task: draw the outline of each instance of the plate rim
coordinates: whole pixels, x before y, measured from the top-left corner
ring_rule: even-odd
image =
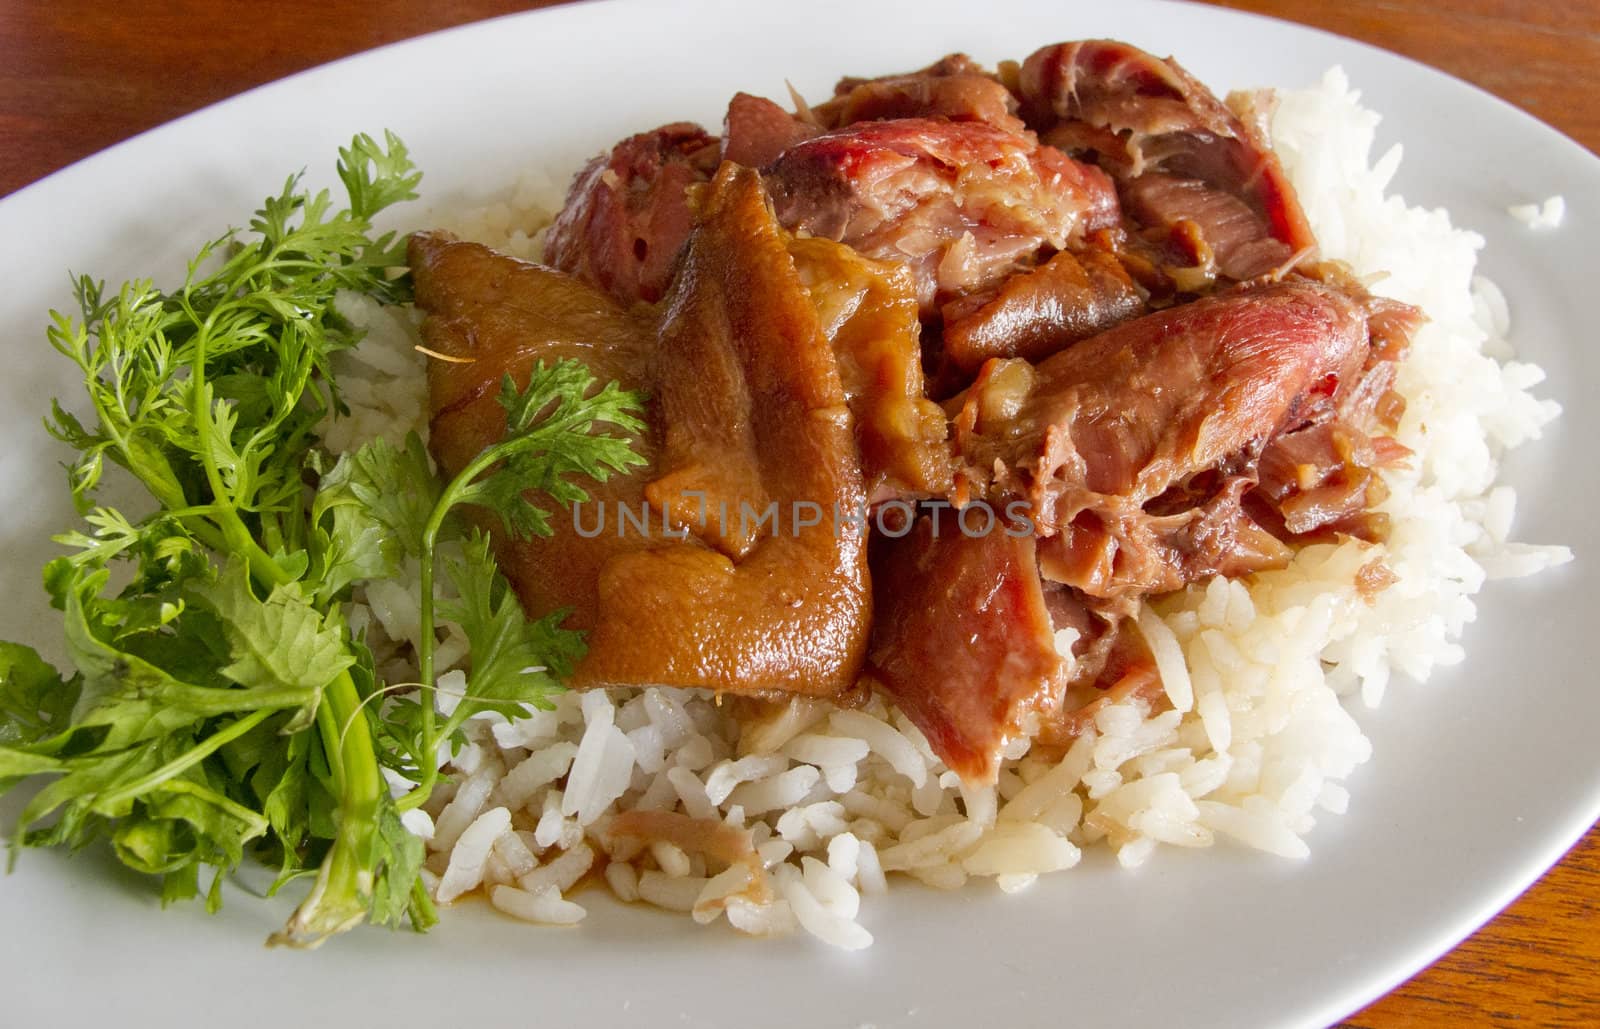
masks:
[[[256,86],[147,129],[101,149],[29,183],[0,199],[0,218],[15,209],[41,202],[55,191],[76,189],[78,180],[123,160],[130,151],[161,144],[151,138],[177,134],[185,124],[216,116],[217,112],[256,94],[368,60],[378,53],[404,48],[423,48],[442,36],[490,31],[490,27],[503,23],[553,19],[580,9],[624,9],[644,5],[648,0],[578,0],[574,3],[509,13],[471,21],[373,47]],[[1396,964],[1389,973],[1326,995],[1329,999],[1314,1010],[1305,1010],[1307,1022],[1345,1017],[1386,994],[1438,960],[1488,922],[1557,864],[1600,818],[1600,792],[1591,792],[1589,808],[1569,812],[1560,831],[1546,837],[1545,845],[1525,851],[1517,874],[1486,890],[1481,901],[1450,918],[1453,928],[1432,947],[1423,949],[1402,966]],[[1454,74],[1380,46],[1276,16],[1205,5],[1206,16],[1263,23],[1321,37],[1342,47],[1352,46],[1472,92],[1476,103],[1488,102],[1538,131],[1557,137],[1600,172],[1600,157],[1581,143],[1522,108]],[[1132,7],[1203,9],[1198,5],[1172,0],[1138,0]],[[705,7],[705,0],[676,0],[680,7]]]

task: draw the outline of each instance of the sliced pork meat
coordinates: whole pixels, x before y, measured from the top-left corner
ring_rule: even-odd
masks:
[[[952,472],[947,444],[948,426],[943,409],[925,396],[915,284],[908,270],[901,265],[867,260],[847,246],[815,237],[791,240],[790,250],[837,358],[841,379],[854,419],[869,504],[907,494],[942,495],[950,489]]]
[[[1403,465],[1411,452],[1392,437],[1405,411],[1405,400],[1393,388],[1397,367],[1422,319],[1417,308],[1369,294],[1340,266],[1324,264],[1314,269],[1324,281],[1360,299],[1365,312],[1369,343],[1365,364],[1353,385],[1308,413],[1306,425],[1274,437],[1262,452],[1258,467],[1259,483],[1248,499],[1256,518],[1283,538],[1326,536],[1339,533],[1375,542],[1387,537],[1389,516],[1375,509],[1388,497],[1388,487],[1378,471]]]
[[[1150,171],[1126,182],[1120,193],[1126,212],[1141,224],[1172,230],[1189,223],[1208,253],[1216,271],[1240,282],[1265,275],[1288,264],[1294,255],[1288,244],[1273,237],[1264,219],[1241,198],[1197,180]]]
[[[834,515],[861,509],[864,495],[850,415],[834,355],[753,170],[728,163],[712,185],[674,285],[656,315],[630,312],[575,278],[436,235],[414,236],[411,255],[428,346],[449,359],[431,366],[432,448],[443,469],[452,472],[505,432],[495,395],[504,374],[525,380],[534,361],[568,357],[584,361],[600,376],[652,394],[652,432],[637,444],[650,461],[646,468],[592,487],[593,502],[571,518],[556,516],[552,538],[496,541],[503,568],[531,613],[571,605],[570,626],[589,630],[588,651],[570,681],[575,687],[669,685],[763,696],[787,692],[831,697],[855,685],[871,623],[864,529]]]
[[[1034,362],[1143,312],[1144,304],[1142,295],[1114,253],[1096,247],[1078,252],[1060,251],[1037,269],[1012,275],[991,292],[973,295],[944,306],[943,352],[947,359],[970,376],[989,358],[1022,357]]]
[[[506,432],[505,412],[498,399],[501,382],[508,375],[522,387],[536,361],[581,360],[601,382],[614,380],[632,390],[648,389],[648,362],[654,334],[652,326],[592,286],[560,272],[520,261],[439,232],[413,234],[408,247],[417,306],[428,314],[421,331],[430,350],[448,359],[429,361],[430,447],[444,474],[453,475]],[[574,629],[590,630],[598,621],[598,581],[602,567],[617,552],[654,545],[637,527],[614,523],[617,509],[642,510],[645,473],[636,473],[586,485],[592,502],[576,513],[562,512],[551,519],[552,536],[513,542],[492,531],[497,557],[528,613],[537,616],[564,606],[572,610],[565,624]],[[604,533],[579,533],[574,513],[590,528],[603,511],[612,515]],[[656,442],[648,433],[632,444],[644,457],[653,458]],[[499,523],[484,518],[486,528]]]
[[[1070,159],[1057,150],[982,123],[913,119],[862,123],[794,145],[765,170],[778,218],[788,228],[847,244],[870,258],[905,263],[915,276],[922,313],[931,317],[943,302],[991,287],[1009,274],[1030,264],[1042,246],[1062,250],[1091,230],[1116,224],[1119,216],[1115,190],[1103,172]]]
[[[1233,577],[1287,565],[1293,551],[1253,518],[1241,504],[1254,482],[1249,476],[1226,476],[1191,506],[1165,514],[1152,514],[1118,498],[1107,498],[1077,512],[1053,534],[1039,542],[1039,564],[1046,578],[1071,586],[1096,599],[1117,600],[1167,593],[1216,574]]]
[[[797,112],[746,93],[732,98],[720,140],[685,122],[628,138],[583,169],[548,237],[546,269],[435,233],[413,237],[410,254],[430,363],[431,450],[448,474],[504,435],[500,381],[525,382],[535,361],[569,358],[650,398],[637,471],[588,486],[594,499],[540,540],[494,539],[498,558],[530,614],[570,607],[567,625],[587,632],[588,651],[569,681],[577,688],[659,686],[714,689],[744,712],[741,748],[765,753],[838,706],[882,691],[922,730],[936,754],[968,784],[995,783],[1007,741],[1027,732],[1043,747],[1067,746],[1106,703],[1132,698],[1161,703],[1160,674],[1131,620],[1144,600],[1212,575],[1236,576],[1287,564],[1298,543],[1343,534],[1374,540],[1385,535],[1383,471],[1410,456],[1391,437],[1403,412],[1393,371],[1419,318],[1413,308],[1372,297],[1338,262],[1323,262],[1255,110],[1237,116],[1180,67],[1122,43],[1091,41],[1046,47],[1000,78],[957,53],[913,74],[840,81],[832,100]],[[733,865],[754,860],[748,837],[677,814],[618,820],[613,836],[672,844]],[[1393,577],[1377,560],[1361,572],[1361,590],[1380,591]]]
[[[1046,46],[1023,63],[1019,78],[1023,117],[1044,141],[1093,160],[1112,173],[1125,190],[1133,189],[1142,215],[1165,225],[1182,213],[1178,188],[1202,208],[1188,216],[1204,230],[1219,234],[1208,242],[1219,254],[1227,253],[1223,270],[1235,278],[1249,278],[1276,267],[1316,244],[1288,177],[1252,119],[1241,120],[1174,61],[1161,59],[1127,44],[1103,39]],[[1254,220],[1243,219],[1213,194],[1229,195],[1245,203]],[[1134,183],[1152,172],[1166,176],[1135,189]],[[1189,183],[1179,188],[1170,179]]]
[[[1176,65],[1124,42],[1103,39],[1065,42],[1042,47],[1023,61],[1017,78],[1024,120],[1037,131],[1052,131],[1068,123],[1080,123],[1091,130],[1103,130],[1122,137],[1120,146],[1095,147],[1107,160],[1126,160],[1135,174],[1144,169],[1131,163],[1142,159],[1144,143],[1179,132],[1228,137],[1235,135],[1230,114],[1208,89]]]
[[[1378,470],[1403,462],[1410,452],[1386,437],[1373,438],[1341,419],[1314,424],[1276,438],[1264,449],[1259,466],[1260,484],[1251,499],[1271,509],[1257,518],[1272,525],[1274,516],[1288,536],[1341,533],[1374,542],[1385,537],[1390,526],[1387,514],[1374,510],[1390,493]]]
[[[1296,424],[1315,400],[1337,397],[1341,385],[1354,382],[1367,354],[1366,308],[1346,293],[1306,279],[1218,295],[1145,316],[1072,346],[1034,368],[1021,394],[998,405],[983,386],[1000,383],[998,370],[965,402],[974,417],[1002,411],[1000,420],[980,419],[962,446],[975,457],[1000,457],[1009,468],[1029,468],[1042,491],[1032,498],[1043,502],[1055,480],[1068,481],[1097,493],[1150,501],[1187,475],[1208,469]],[[1054,525],[1049,504],[1039,503],[1035,515]]]
[[[1371,434],[1392,434],[1397,430],[1406,408],[1405,398],[1393,389],[1399,362],[1409,350],[1411,338],[1426,319],[1419,309],[1395,300],[1367,294],[1366,305],[1370,344],[1367,364],[1360,381],[1355,388],[1341,395],[1337,411],[1339,418]],[[1346,288],[1364,293],[1363,289],[1351,281],[1342,266],[1318,269],[1328,281],[1344,284]]]
[[[624,139],[608,154],[595,158],[576,177],[561,211],[550,228],[545,245],[545,261],[591,283],[625,303],[660,300],[670,282],[678,255],[694,224],[687,196],[688,187],[708,180],[718,161],[719,142],[692,123],[676,123]]]
[[[1135,320],[1067,348],[1033,369],[1018,361],[994,361],[963,399],[956,421],[956,448],[975,490],[1027,500],[1040,535],[1061,538],[1041,544],[1040,562],[1049,576],[1100,597],[1164,591],[1205,573],[1233,574],[1286,561],[1289,552],[1241,511],[1240,500],[1253,481],[1253,464],[1272,437],[1302,425],[1310,411],[1333,402],[1357,379],[1368,352],[1366,307],[1343,291],[1299,280],[1211,297]]]
[[[790,113],[773,101],[741,92],[736,94],[730,102],[725,118],[721,153],[722,159],[757,168],[767,166],[792,144],[819,134],[822,130]]]
[[[867,674],[925,734],[935,752],[968,783],[993,783],[1005,743],[1032,722],[1058,713],[1069,667],[1056,649],[1053,628],[1034,558],[1034,541],[1029,535],[1010,535],[1001,530],[968,537],[947,511],[937,532],[930,517],[919,519],[902,538],[877,537],[872,542],[872,571],[876,622]]]
[[[862,506],[864,494],[851,417],[833,353],[754,170],[724,164],[704,196],[700,222],[689,242],[678,276],[663,303],[651,369],[660,424],[660,447],[645,497],[688,538],[617,555],[600,570],[597,621],[576,678],[579,685],[648,685],[695,686],[736,693],[834,695],[853,686],[865,652],[871,617],[864,528],[834,517]]]
[[[953,54],[920,71],[871,79],[845,78],[836,86],[834,98],[812,109],[819,123],[833,130],[856,122],[910,118],[929,118],[982,122],[1008,132],[1023,133],[1026,127],[1017,115],[1018,103],[1014,95],[994,76],[964,54]]]

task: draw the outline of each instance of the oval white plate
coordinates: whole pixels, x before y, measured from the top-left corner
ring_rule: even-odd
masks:
[[[1568,408],[1547,439],[1515,455],[1506,477],[1522,491],[1521,537],[1579,545],[1580,562],[1534,581],[1492,586],[1467,641],[1468,663],[1422,687],[1395,684],[1381,712],[1359,712],[1377,756],[1353,778],[1351,814],[1321,821],[1303,864],[1221,848],[1205,854],[1165,852],[1131,874],[1100,858],[1013,897],[979,886],[948,895],[907,887],[864,912],[878,944],[864,954],[839,954],[804,939],[760,941],[586,896],[592,915],[579,930],[534,930],[462,904],[428,937],[363,930],[310,955],[261,948],[286,911],[233,890],[219,918],[192,906],[161,912],[148,886],[100,855],[26,854],[1,889],[0,994],[11,1019],[153,1027],[204,1019],[238,1026],[511,1024],[876,1027],[1156,1024],[1187,1026],[1325,1023],[1355,1009],[1423,966],[1512,899],[1600,814],[1600,758],[1591,741],[1600,706],[1589,656],[1599,583],[1585,554],[1598,481],[1591,446],[1600,428],[1582,389],[1600,384],[1585,299],[1592,298],[1600,161],[1566,138],[1486,94],[1424,67],[1338,37],[1206,7],[1133,1],[1081,11],[1049,0],[999,5],[930,0],[915,5],[688,1],[589,4],[480,24],[361,55],[246,94],[115,147],[0,202],[0,319],[7,370],[0,409],[4,609],[0,637],[50,643],[60,633],[37,584],[49,534],[71,523],[56,448],[38,428],[48,397],[75,389],[63,362],[43,342],[46,309],[67,303],[67,268],[109,278],[180,270],[182,259],[302,166],[328,184],[336,146],[358,131],[397,130],[425,170],[428,202],[484,191],[533,165],[564,173],[623,134],[687,116],[715,126],[732,91],[825,96],[838,76],[908,70],[958,48],[992,63],[1062,39],[1112,35],[1177,58],[1213,88],[1308,84],[1337,62],[1385,117],[1379,147],[1404,139],[1408,157],[1398,185],[1411,200],[1447,207],[1490,240],[1483,266],[1511,298],[1518,346],[1551,373],[1546,392]],[[1505,215],[1506,204],[1566,194],[1566,227],[1535,235]]]

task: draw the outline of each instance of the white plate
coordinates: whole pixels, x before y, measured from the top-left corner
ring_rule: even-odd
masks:
[[[0,201],[0,324],[6,353],[0,479],[9,497],[0,521],[5,558],[0,638],[52,641],[60,631],[37,585],[48,534],[71,523],[56,450],[39,429],[47,398],[75,387],[42,336],[46,309],[67,303],[67,268],[109,278],[179,270],[184,257],[302,166],[329,183],[335,148],[355,131],[399,131],[426,172],[425,197],[434,202],[503,181],[530,163],[562,171],[626,133],[687,116],[714,126],[735,89],[784,97],[786,78],[807,96],[826,95],[836,76],[910,69],[958,48],[991,62],[1062,39],[1112,35],[1177,58],[1214,88],[1308,84],[1337,62],[1386,117],[1379,146],[1404,138],[1408,156],[1398,186],[1489,237],[1484,266],[1511,298],[1518,345],[1551,373],[1546,392],[1568,408],[1546,440],[1515,455],[1506,476],[1523,491],[1522,538],[1579,544],[1580,562],[1534,581],[1491,587],[1467,641],[1468,664],[1421,687],[1395,685],[1381,713],[1359,713],[1377,756],[1353,777],[1351,814],[1321,820],[1303,864],[1220,847],[1204,855],[1166,851],[1132,874],[1100,859],[1013,897],[979,885],[950,895],[906,887],[864,912],[878,944],[863,954],[836,953],[803,938],[764,942],[587,897],[594,913],[579,930],[532,930],[463,904],[428,937],[362,930],[310,955],[261,948],[286,911],[234,892],[218,918],[193,905],[162,912],[147,885],[100,856],[27,853],[1,889],[0,990],[8,1019],[144,1027],[203,1020],[240,1026],[346,1022],[353,1025],[638,1024],[669,1026],[952,1027],[1078,1024],[1252,1025],[1325,1023],[1357,1008],[1430,961],[1517,895],[1600,814],[1599,691],[1582,645],[1592,639],[1598,581],[1584,551],[1599,485],[1592,448],[1600,426],[1580,387],[1600,385],[1591,326],[1600,162],[1567,139],[1488,95],[1417,64],[1330,35],[1201,6],[1127,2],[1071,11],[1054,0],[998,5],[946,0],[893,4],[684,1],[588,4],[471,26],[352,58],[252,92],[127,142]],[[1506,216],[1506,204],[1565,193],[1568,223],[1557,233],[1533,234]]]

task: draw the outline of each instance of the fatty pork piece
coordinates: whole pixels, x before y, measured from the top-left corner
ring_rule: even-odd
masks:
[[[833,697],[856,683],[871,615],[863,528],[835,527],[831,507],[855,511],[864,498],[851,421],[834,357],[753,171],[728,163],[711,184],[676,278],[655,319],[627,334],[619,327],[640,324],[591,288],[548,270],[494,255],[459,269],[436,254],[440,244],[425,237],[413,245],[418,304],[430,315],[424,327],[431,348],[473,363],[433,369],[434,452],[448,472],[504,431],[488,408],[503,370],[525,378],[532,360],[566,354],[579,356],[604,377],[620,369],[645,385],[653,397],[649,468],[614,480],[613,504],[650,505],[650,532],[623,531],[613,505],[603,532],[585,541],[568,518],[554,518],[555,537],[527,544],[499,540],[498,552],[528,611],[571,605],[573,627],[589,629],[589,650],[571,680],[574,687],[668,685],[764,696],[781,692]],[[584,311],[603,311],[602,328],[618,326],[619,340],[570,321]],[[436,383],[476,375],[480,385],[443,394]],[[794,516],[800,502],[820,507],[818,518]]]
[[[1153,659],[1139,634],[1125,628],[1138,600],[1102,601],[1040,577],[1036,541],[1020,523],[997,518],[991,532],[981,532],[987,521],[946,508],[923,515],[902,535],[877,534],[870,545],[875,624],[863,681],[887,694],[925,735],[935,753],[969,785],[993,784],[1008,741],[1026,734],[1049,746],[1067,746],[1090,725],[1099,709],[1134,697],[1153,705],[1163,690]],[[1063,629],[1071,633],[1070,657],[1064,650]]]
[[[982,122],[1007,132],[1023,134],[1027,128],[1017,115],[1018,103],[1015,96],[993,75],[964,54],[952,54],[916,72],[867,79],[846,77],[836,85],[834,98],[811,109],[816,122],[831,130],[859,122],[911,118],[940,118],[949,120]]]
[[[939,304],[988,288],[1016,270],[1030,266],[1041,248],[1064,249],[1091,231],[1117,224],[1119,213],[1114,187],[1103,171],[1074,161],[1058,150],[983,123],[909,118],[863,122],[792,145],[763,171],[779,220],[787,228],[849,245],[869,258],[903,263],[913,271],[922,317],[936,317]]]
[[[834,98],[811,109],[796,97],[799,113],[792,113],[770,99],[737,92],[729,104],[723,127],[722,158],[753,167],[765,167],[796,142],[859,122],[919,118],[982,122],[1007,132],[1025,134],[1027,130],[1017,113],[1017,98],[995,77],[963,54],[953,54],[918,72],[869,79],[845,78],[836,85]]]
[[[814,237],[789,240],[789,250],[818,313],[822,329],[833,346],[843,386],[854,420],[869,504],[905,495],[942,495],[950,491],[952,471],[947,441],[948,423],[943,410],[925,396],[915,284],[904,266],[867,260],[845,245]]]
[[[937,755],[968,783],[993,783],[1006,740],[1058,716],[1070,666],[1055,647],[1053,627],[1035,559],[1035,541],[1028,533],[1010,534],[997,525],[988,533],[963,533],[953,512],[946,510],[939,521],[923,516],[901,537],[875,536],[871,547],[875,621],[866,679],[884,690],[923,732]]]
[[[692,537],[681,544],[620,554],[601,571],[599,619],[582,669],[591,684],[666,684],[742,692],[835,695],[853,686],[864,655],[870,618],[865,528],[835,519],[835,512],[858,510],[865,497],[851,419],[836,361],[754,170],[725,163],[705,195],[700,220],[662,309],[653,366],[662,434],[657,477],[645,489],[647,499]],[[728,511],[777,509],[777,524],[746,527],[741,519],[721,518]],[[818,517],[799,517],[801,504]]]
[[[971,492],[1027,501],[1040,541],[1039,562],[1045,576],[1096,598],[1121,599],[1173,590],[1210,573],[1232,575],[1283,564],[1290,551],[1242,510],[1241,501],[1256,482],[1256,461],[1271,439],[1331,413],[1359,381],[1369,350],[1368,308],[1361,298],[1311,280],[1296,281],[1222,294],[1140,318],[1072,346],[1034,368],[1019,360],[991,362],[959,404],[955,444]]]
[[[1315,240],[1282,166],[1253,120],[1241,120],[1173,60],[1163,60],[1127,44],[1107,39],[1051,45],[1033,53],[1022,65],[1019,81],[1023,118],[1043,141],[1096,162],[1116,178],[1125,211],[1142,224],[1170,229],[1186,221],[1198,227],[1223,275],[1242,281],[1276,270],[1315,245]]]
[[[664,295],[693,222],[688,197],[689,187],[708,181],[718,162],[718,141],[692,123],[675,123],[622,140],[608,153],[595,158],[575,177],[562,210],[550,227],[545,246],[545,261],[596,286],[626,304],[641,300],[654,303]]]

